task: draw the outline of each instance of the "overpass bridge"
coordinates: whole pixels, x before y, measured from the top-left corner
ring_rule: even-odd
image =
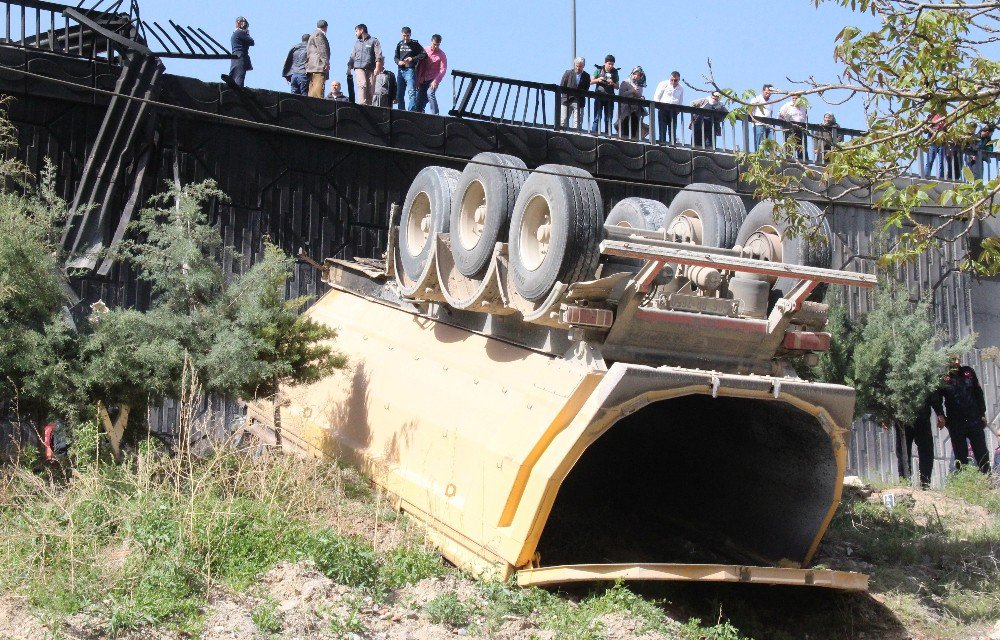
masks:
[[[48,157],[56,164],[58,192],[80,212],[65,231],[64,244],[71,253],[69,265],[80,271],[72,283],[83,305],[102,300],[107,304],[146,307],[151,293],[128,266],[106,259],[100,251],[125,237],[129,221],[147,200],[167,186],[213,178],[232,201],[212,204],[211,217],[226,241],[252,261],[261,251],[265,236],[293,255],[301,251],[319,262],[326,258],[381,257],[387,246],[390,204],[401,202],[416,173],[430,164],[460,168],[478,152],[493,151],[519,156],[531,168],[550,162],[584,168],[598,180],[608,212],[623,197],[638,196],[669,202],[686,184],[708,183],[732,187],[751,206],[753,190],[743,182],[734,149],[750,147],[747,123],[728,124],[715,149],[694,146],[683,131],[697,109],[679,108],[681,138],[671,145],[626,139],[613,131],[598,135],[559,127],[555,115],[560,91],[557,86],[455,72],[456,109],[444,117],[237,87],[228,82],[210,83],[166,73],[163,63],[173,57],[225,59],[230,52],[204,31],[170,22],[169,28],[142,20],[135,0],[126,12],[122,1],[85,8],[30,0],[0,2],[7,26],[0,41],[0,93],[14,97],[7,110],[18,131],[18,153],[36,173]],[[977,283],[958,270],[958,260],[976,239],[965,238],[899,270],[914,296],[932,292],[938,324],[954,337],[980,331],[980,347],[1000,342],[994,282]],[[867,190],[861,189],[827,207],[832,228],[833,269],[872,271],[877,254],[871,238],[881,225]],[[896,474],[893,437],[859,423],[852,446],[851,465],[858,474],[886,479]],[[287,285],[287,296],[318,295],[325,290],[317,271],[303,261]],[[970,362],[980,370],[994,418],[1000,408],[1000,382],[996,365],[982,361],[977,350]],[[869,299],[856,289],[845,291],[845,303],[853,314],[866,311]],[[946,469],[948,445],[938,441],[938,476]],[[842,192],[849,185],[832,185],[830,190]]]

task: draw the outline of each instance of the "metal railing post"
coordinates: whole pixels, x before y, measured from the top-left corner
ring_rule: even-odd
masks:
[[[554,110],[555,113],[553,129],[558,131],[562,129],[562,116],[561,112],[562,108],[562,89],[560,85],[555,89]],[[569,111],[567,105],[567,119]]]

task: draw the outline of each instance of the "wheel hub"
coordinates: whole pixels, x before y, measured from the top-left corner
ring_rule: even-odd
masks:
[[[487,211],[487,200],[484,186],[478,181],[472,181],[463,195],[460,212],[458,234],[458,239],[464,249],[471,250],[477,246],[484,233]]]
[[[528,270],[533,271],[539,268],[547,256],[553,232],[553,220],[548,203],[544,197],[536,196],[526,205],[519,232],[519,251],[521,264]]]
[[[426,193],[420,192],[414,199],[411,205],[407,222],[407,229],[405,247],[411,256],[419,256],[430,238],[432,222],[430,200]]]
[[[774,262],[782,262],[783,260],[781,239],[780,234],[776,229],[769,227],[762,227],[751,234],[744,245],[744,252],[751,257],[762,260]]]
[[[687,210],[673,220],[670,224],[667,230],[668,235],[674,236],[675,240],[679,242],[691,243],[699,245],[703,244],[703,228],[701,220],[697,213],[692,210]]]

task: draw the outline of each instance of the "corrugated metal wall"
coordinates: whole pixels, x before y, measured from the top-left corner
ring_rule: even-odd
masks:
[[[898,278],[907,285],[912,300],[917,301],[922,295],[932,295],[937,324],[950,340],[960,339],[974,331],[972,308],[972,282],[969,275],[958,271],[954,266],[968,248],[968,240],[964,237],[959,241],[932,250],[917,261],[898,269]],[[835,206],[830,219],[833,235],[833,267],[848,270],[874,272],[876,257],[881,253],[876,249],[878,235],[882,228],[881,218],[872,210],[859,207]],[[895,432],[882,430],[874,421],[861,419],[855,423],[848,461],[848,474],[892,483],[898,479],[898,451]],[[966,363],[976,369],[985,392],[988,408],[987,418],[993,426],[987,439],[992,451],[998,444],[994,434],[1000,410],[1000,369],[995,362],[982,360],[982,349],[976,349],[966,359]],[[936,458],[932,482],[939,487],[953,464],[953,456],[947,430],[940,431],[933,425]],[[870,292],[855,287],[841,290],[841,301],[853,316],[870,310]],[[911,468],[917,468],[915,446],[911,461]]]

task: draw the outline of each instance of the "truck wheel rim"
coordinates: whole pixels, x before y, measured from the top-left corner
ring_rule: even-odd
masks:
[[[426,245],[431,232],[431,208],[429,196],[424,192],[420,192],[415,196],[410,208],[407,224],[406,249],[411,256],[418,256]]]
[[[542,195],[536,195],[526,205],[522,223],[519,232],[519,252],[521,264],[530,271],[535,271],[540,267],[546,258],[552,233],[553,219],[548,201]]]
[[[464,249],[471,250],[477,246],[483,234],[487,211],[487,199],[485,189],[482,183],[477,180],[471,182],[464,195],[461,204],[459,224],[459,240]]]
[[[744,252],[750,256],[762,260],[776,262],[783,262],[783,252],[780,232],[776,228],[766,225],[759,228],[750,235],[744,245]]]
[[[703,244],[703,227],[702,222],[696,211],[688,209],[684,211],[673,220],[670,224],[667,233],[676,237],[681,242],[693,243],[699,245]]]

